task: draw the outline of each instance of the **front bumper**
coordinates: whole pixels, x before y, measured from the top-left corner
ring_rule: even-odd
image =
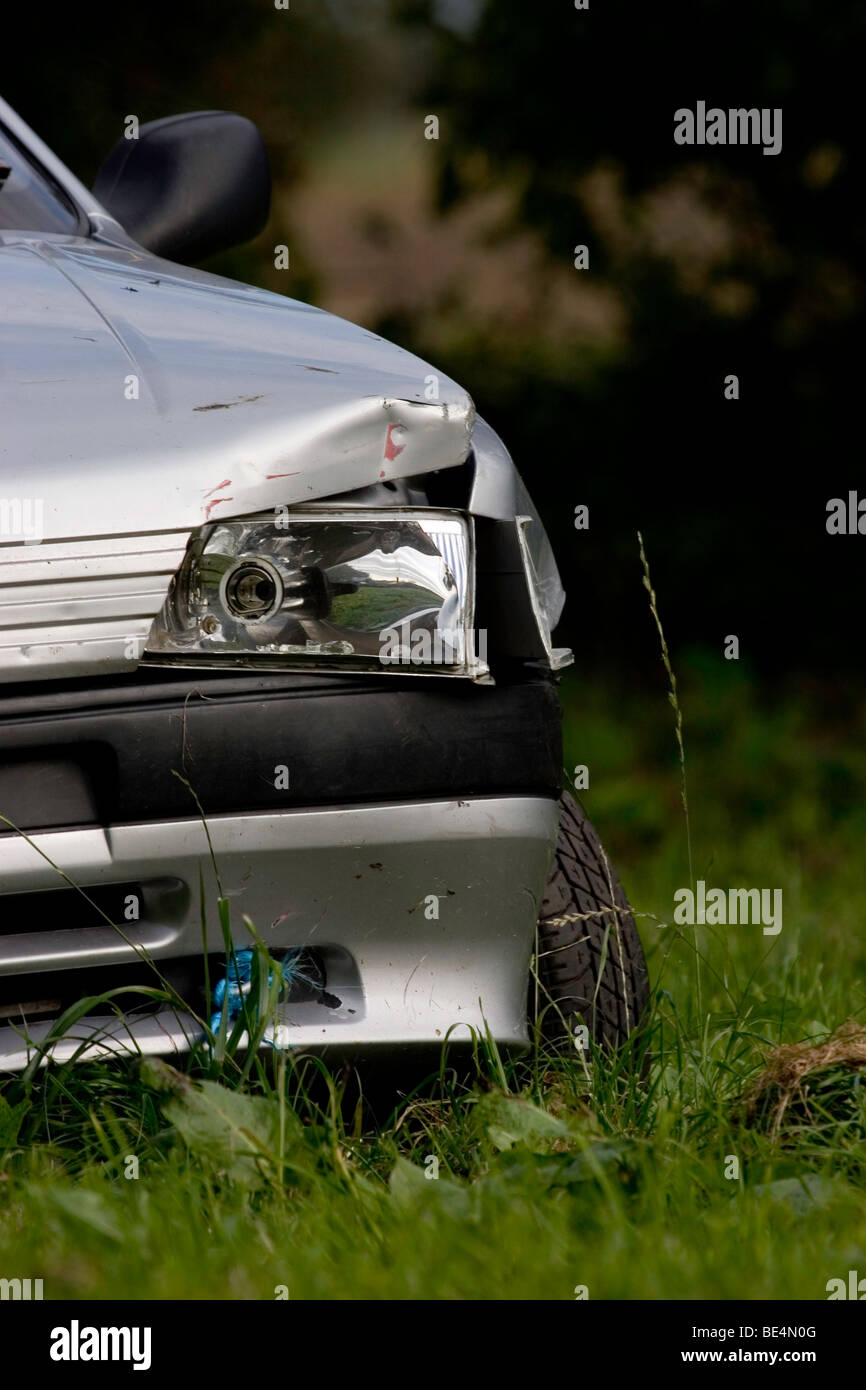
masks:
[[[208,839],[189,790],[194,788],[204,811],[223,894],[230,901],[234,943],[250,944],[242,916],[248,916],[271,949],[313,947],[326,972],[329,1001],[282,1004],[277,1039],[279,1045],[352,1055],[439,1045],[455,1025],[457,1038],[486,1027],[503,1047],[526,1045],[527,974],[538,908],[555,842],[560,759],[558,701],[546,681],[486,689],[421,682],[366,686],[352,680],[296,676],[198,678],[156,675],[141,682],[11,693],[0,702],[0,811],[28,835],[0,834],[0,1038],[0,1069],[18,1070],[52,1026],[49,1007],[134,980],[148,984],[142,951],[170,978],[195,986],[203,956],[199,882],[205,872],[208,954],[223,952]],[[202,1032],[194,1017],[139,1008],[82,1019],[51,1054],[58,1060],[116,1052],[183,1053]],[[97,901],[104,892],[134,893],[137,915],[133,921],[113,918],[121,932],[86,911],[57,869]],[[192,1005],[204,1017],[208,1002],[199,996]]]

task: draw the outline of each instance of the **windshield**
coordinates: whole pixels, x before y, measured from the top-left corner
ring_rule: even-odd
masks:
[[[78,228],[78,218],[73,208],[49,180],[38,172],[4,130],[0,127],[0,230],[19,230],[60,233],[75,233]]]

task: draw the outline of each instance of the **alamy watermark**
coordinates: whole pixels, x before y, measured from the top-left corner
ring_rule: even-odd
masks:
[[[38,1301],[43,1299],[43,1282],[41,1278],[31,1280],[30,1278],[0,1278],[0,1300],[29,1301],[34,1300]]]
[[[0,541],[19,540],[28,544],[40,544],[44,538],[44,504],[41,498],[24,497],[0,498]]]
[[[782,148],[782,108],[707,108],[705,101],[697,101],[695,109],[679,108],[674,114],[674,142],[681,145],[763,145],[763,155],[778,155]]]
[[[857,1270],[848,1270],[847,1284],[845,1279],[839,1277],[828,1280],[825,1286],[829,1301],[840,1300],[851,1300],[862,1301],[866,1300],[866,1278],[860,1278]]]
[[[395,627],[382,630],[379,634],[379,661],[384,666],[403,665],[440,666],[463,665],[464,653],[474,651],[478,661],[487,664],[487,629],[472,631],[436,628],[432,630],[417,628],[410,631],[404,624],[402,629]]]
[[[827,517],[826,522],[826,531],[832,535],[851,535],[866,534],[866,498],[860,499],[856,491],[850,490],[846,498],[830,498],[826,504]]]
[[[119,1361],[132,1362],[134,1371],[147,1370],[151,1367],[151,1351],[152,1329],[148,1327],[112,1327],[80,1326],[78,1319],[73,1319],[69,1327],[58,1326],[51,1330],[50,1358],[54,1361]]]
[[[782,929],[782,889],[732,888],[727,891],[720,889],[707,890],[705,880],[698,880],[695,891],[689,888],[678,889],[674,894],[675,909],[672,920],[679,925],[762,925],[764,935],[777,935]]]

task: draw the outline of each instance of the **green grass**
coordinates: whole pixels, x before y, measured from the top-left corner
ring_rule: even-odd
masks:
[[[573,672],[564,686],[567,767],[587,763],[591,785],[581,795],[639,912],[655,995],[638,1056],[534,1056],[523,1063],[506,1062],[480,1039],[474,1076],[464,1085],[448,1068],[421,1094],[395,1099],[394,1114],[374,1128],[314,1061],[255,1059],[243,1078],[227,1038],[224,1064],[199,1067],[199,1081],[155,1065],[61,1067],[3,1087],[0,1103],[0,1276],[43,1278],[46,1297],[266,1298],[285,1285],[291,1298],[572,1298],[582,1284],[593,1298],[824,1298],[826,1282],[855,1268],[866,1276],[866,1070],[838,1065],[810,1078],[807,1094],[792,1099],[774,1135],[766,1105],[748,1121],[741,1102],[772,1048],[805,1040],[819,1042],[849,1018],[866,1023],[863,846],[866,816],[863,708],[829,706],[822,690],[759,693],[738,664],[696,652],[679,663],[694,874],[715,885],[783,888],[784,925],[776,938],[746,926],[692,930],[671,925],[674,891],[690,882],[673,713],[654,671],[629,690]],[[138,1177],[124,1177],[128,1155],[138,1159]],[[434,1158],[438,1179],[424,1177]]]

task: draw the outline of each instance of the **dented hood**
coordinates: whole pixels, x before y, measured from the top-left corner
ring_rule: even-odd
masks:
[[[354,325],[305,304],[160,260],[140,250],[102,245],[85,239],[5,233],[0,239],[0,496],[40,498],[44,541],[193,528],[211,520],[308,500],[461,463],[468,454],[474,410],[467,392],[413,355]]]

